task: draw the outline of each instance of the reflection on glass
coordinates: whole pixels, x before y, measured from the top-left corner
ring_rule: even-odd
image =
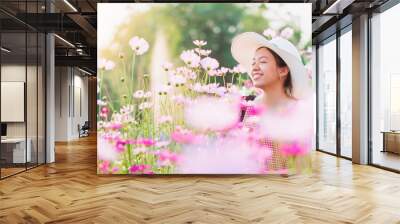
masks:
[[[400,19],[400,5],[397,5],[382,13],[375,15],[372,19],[372,49],[375,49],[372,55],[372,78],[371,82],[372,88],[372,109],[371,113],[372,123],[372,163],[393,169],[400,170],[400,107],[399,103],[400,89],[400,64],[398,60],[398,54],[400,51],[400,46],[398,42],[400,35],[393,27],[397,27],[397,24]]]
[[[318,130],[318,137],[319,149],[327,152],[336,153],[336,41],[335,39],[319,47],[318,59],[319,69],[318,76],[318,111],[319,115]]]
[[[46,58],[45,49],[45,35],[40,33],[38,35],[39,40],[38,41],[38,75],[37,79],[38,85],[38,103],[37,108],[38,106],[38,135],[37,137],[38,141],[37,146],[38,144],[38,155],[37,159],[39,164],[45,163],[45,56]]]
[[[2,33],[1,38],[2,47],[6,47],[10,51],[1,51],[2,56],[1,67],[1,123],[6,126],[6,134],[2,137],[1,144],[1,158],[2,164],[1,173],[2,177],[8,176],[25,170],[26,162],[30,160],[31,151],[29,145],[26,141],[25,99],[26,81],[26,34],[23,32],[19,33]]]
[[[38,70],[37,64],[38,60],[37,51],[37,45],[38,37],[36,32],[27,32],[27,60],[28,58],[27,65],[27,100],[27,138],[28,148],[31,152],[27,165],[28,168],[33,167],[37,165],[37,129],[37,76]]]
[[[340,67],[341,71],[340,78],[340,109],[341,131],[341,155],[347,157],[352,158],[352,32],[350,31],[340,36]]]

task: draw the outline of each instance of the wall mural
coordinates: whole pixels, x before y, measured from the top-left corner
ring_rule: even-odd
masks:
[[[311,63],[311,4],[223,3],[204,4],[198,3],[155,4],[140,3],[114,4],[98,3],[98,159],[98,174],[291,174],[311,171],[311,158],[309,154],[314,138],[314,94],[312,90]]]

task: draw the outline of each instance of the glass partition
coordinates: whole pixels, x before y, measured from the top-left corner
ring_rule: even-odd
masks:
[[[318,149],[327,152],[336,154],[336,84],[336,38],[332,37],[327,42],[320,45],[318,49]]]
[[[340,149],[341,155],[348,158],[352,158],[352,38],[351,25],[348,31],[344,33],[340,36],[340,123],[341,121],[340,128],[341,128],[340,135],[340,142],[341,144]]]
[[[372,164],[400,171],[400,105],[399,101],[400,91],[400,64],[398,61],[398,52],[400,52],[400,46],[398,42],[400,34],[394,27],[397,27],[400,20],[400,3],[382,13],[374,15],[371,20],[372,46],[371,58],[372,62],[371,83],[371,119],[372,123],[371,128],[372,152],[371,156]]]
[[[27,143],[26,109],[26,86],[27,68],[26,63],[27,59],[26,44],[27,38],[25,32],[3,32],[1,35],[2,54],[1,59],[1,104],[0,108],[1,112],[2,135],[1,146],[1,159],[2,163],[1,170],[2,178],[22,171],[26,170],[26,162],[31,162],[31,152]]]
[[[45,46],[46,42],[44,34],[32,27],[16,19],[10,14],[6,14],[0,11],[0,45],[1,49],[0,64],[0,113],[1,132],[0,157],[0,177],[1,179],[37,166],[37,165],[45,163],[45,69],[45,61],[46,57]],[[19,16],[23,16],[25,12],[32,13],[42,13],[44,1],[20,1],[16,4],[10,1],[0,1],[0,7],[6,7],[9,9],[15,9]]]

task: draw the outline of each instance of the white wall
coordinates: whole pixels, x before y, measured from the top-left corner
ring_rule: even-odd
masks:
[[[69,67],[56,67],[56,80],[55,87],[56,85],[55,98],[55,127],[56,131],[55,136],[55,141],[70,141],[79,138],[78,125],[83,125],[88,119],[88,78],[82,75],[85,75],[75,68]]]

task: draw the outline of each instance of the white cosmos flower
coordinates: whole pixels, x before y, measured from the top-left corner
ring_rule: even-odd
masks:
[[[198,67],[201,58],[192,50],[186,50],[188,51],[183,51],[180,57],[189,67]]]
[[[186,78],[184,76],[180,75],[172,75],[170,78],[170,80],[171,84],[176,85],[181,85],[185,83],[186,83]]]
[[[143,98],[144,96],[144,91],[143,90],[139,90],[135,92],[133,96],[135,97],[133,98]]]
[[[270,28],[267,29],[263,31],[263,35],[270,38],[274,38],[277,34],[276,31]]]
[[[172,63],[166,62],[162,65],[162,68],[166,71],[168,71],[172,69],[173,65]]]
[[[288,39],[292,37],[294,33],[293,29],[289,27],[284,28],[282,31],[281,30],[280,36],[286,39]]]
[[[141,55],[148,51],[149,47],[149,46],[148,42],[144,39],[137,36],[136,36],[131,39],[130,38],[129,44],[136,55]]]
[[[205,57],[207,58],[203,58],[200,63],[203,68],[208,71],[216,69],[219,67],[219,63],[216,59],[209,57]]]
[[[193,41],[194,44],[199,47],[205,46],[207,43],[206,41],[200,40],[197,40]]]

